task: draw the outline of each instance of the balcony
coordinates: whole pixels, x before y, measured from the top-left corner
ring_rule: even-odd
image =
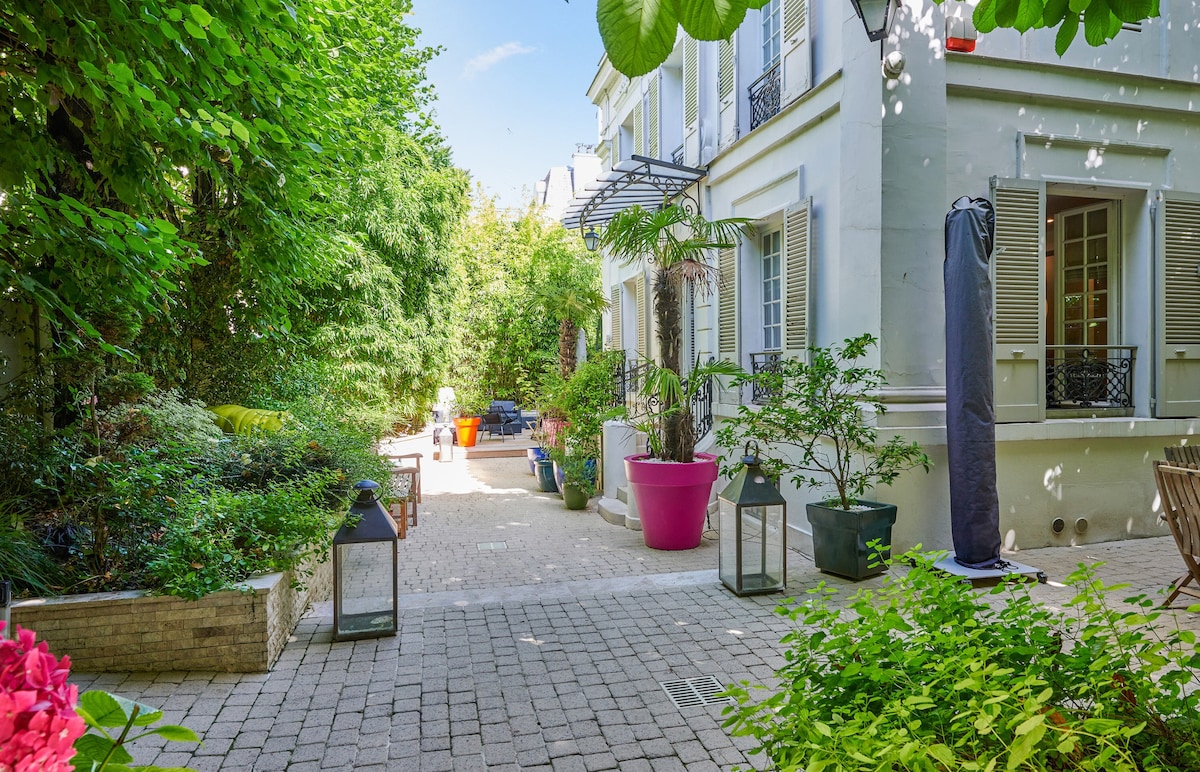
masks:
[[[1109,414],[1124,415],[1131,414],[1133,403],[1133,373],[1137,346],[1046,346],[1046,409],[1102,411]]]
[[[781,88],[780,65],[778,61],[772,67],[767,70],[748,87],[750,110],[750,130],[752,131],[779,113],[781,102]]]
[[[612,406],[617,407],[623,406],[631,414],[642,414],[653,411],[657,406],[646,404],[646,399],[641,393],[651,364],[645,360],[628,360],[617,365],[613,373]],[[711,431],[713,424],[713,410],[714,380],[710,375],[693,396],[690,408],[694,433],[697,439],[704,437]],[[710,365],[714,360],[711,356],[709,360]],[[683,381],[686,388],[687,379]]]
[[[777,372],[784,356],[779,352],[759,352],[750,354],[751,370],[754,375],[763,372]],[[751,402],[757,405],[762,404],[771,396],[773,391],[770,387],[756,382],[752,385]]]

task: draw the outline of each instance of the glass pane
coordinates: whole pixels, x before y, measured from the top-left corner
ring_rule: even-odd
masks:
[[[1087,232],[1089,236],[1107,233],[1107,208],[1104,208],[1091,211],[1087,213]]]
[[[1081,345],[1084,343],[1083,336],[1083,325],[1080,323],[1069,323],[1064,326],[1064,345]]]
[[[1096,238],[1089,238],[1087,241],[1087,258],[1089,263],[1102,262],[1106,262],[1108,258],[1108,241],[1107,237],[1100,237]]]
[[[1083,265],[1084,261],[1084,244],[1081,240],[1074,242],[1069,242],[1064,245],[1064,262],[1065,266],[1071,267]]]
[[[1076,294],[1081,293],[1085,290],[1084,281],[1084,273],[1080,270],[1072,270],[1068,271],[1064,271],[1064,292],[1070,294]]]
[[[1108,314],[1108,292],[1090,294],[1089,299],[1088,318],[1092,319],[1107,318]]]
[[[1087,331],[1088,345],[1107,345],[1108,341],[1108,337],[1107,332],[1108,328],[1107,321],[1098,321],[1089,323]]]
[[[1064,218],[1065,238],[1070,239],[1077,239],[1084,237],[1084,219],[1082,213],[1077,213]]]
[[[1100,264],[1090,268],[1088,274],[1088,290],[1095,292],[1106,291],[1109,289],[1108,282],[1108,273],[1106,264]]]
[[[1083,297],[1081,294],[1065,295],[1063,301],[1063,311],[1064,319],[1070,321],[1077,321],[1083,319]]]

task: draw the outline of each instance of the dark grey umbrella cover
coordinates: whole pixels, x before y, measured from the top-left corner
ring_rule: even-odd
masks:
[[[998,561],[1001,543],[996,475],[993,391],[993,346],[992,291],[988,268],[994,237],[994,209],[986,199],[963,197],[956,200],[946,218],[944,271],[946,326],[946,416],[952,536],[957,563],[975,569],[989,568]]]

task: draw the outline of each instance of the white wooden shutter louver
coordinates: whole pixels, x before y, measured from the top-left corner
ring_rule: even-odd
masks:
[[[718,268],[720,276],[717,309],[718,352],[722,358],[735,359],[737,351],[736,340],[736,257],[737,253],[735,247],[719,250],[718,257]]]
[[[647,146],[649,158],[659,158],[660,143],[659,134],[659,74],[657,70],[651,77],[647,98],[648,110],[648,126],[649,134]]]
[[[809,90],[811,85],[811,51],[808,42],[807,16],[808,12],[808,0],[782,0],[782,100],[785,104],[794,100]]]
[[[809,343],[808,302],[811,282],[810,238],[811,198],[800,206],[785,213],[784,244],[784,356],[798,358],[806,362]]]
[[[636,282],[636,302],[637,324],[636,328],[637,334],[636,349],[639,357],[648,357],[647,338],[647,309],[646,298],[645,277],[638,275]]]
[[[1191,417],[1200,415],[1200,272],[1200,196],[1163,191],[1161,200],[1157,232],[1159,244],[1159,355],[1157,364],[1155,416],[1160,417]]]
[[[718,90],[719,99],[723,102],[732,95],[734,88],[735,73],[734,58],[734,45],[731,39],[719,41]]]
[[[699,69],[698,42],[689,37],[684,40],[683,69],[683,88],[684,120],[685,130],[690,130],[698,123],[699,101]]]
[[[633,153],[641,155],[645,153],[645,132],[643,112],[643,101],[638,101],[635,105],[633,111]]]
[[[785,40],[790,39],[797,35],[805,24],[807,5],[806,0],[783,0],[783,36]]]
[[[611,340],[610,347],[615,350],[622,350],[623,346],[621,322],[621,289],[620,285],[615,285],[611,287],[610,296],[611,324]]]
[[[1038,181],[1020,180],[997,180],[993,194],[996,219],[993,258],[994,271],[995,413],[997,422],[1043,421],[1045,414],[1045,340],[1044,317],[1045,280],[1043,255],[1044,187]]]

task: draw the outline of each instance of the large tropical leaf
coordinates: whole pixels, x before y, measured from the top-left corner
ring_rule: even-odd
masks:
[[[687,33],[697,40],[723,40],[729,38],[742,22],[747,10],[747,0],[692,0],[688,2],[681,2],[678,9],[679,23]]]
[[[599,0],[597,7],[597,21],[601,37],[610,61],[616,69],[629,77],[635,77],[652,71],[669,56],[675,41],[678,25],[674,2],[670,0]]]
[[[1112,13],[1122,22],[1133,23],[1139,22],[1146,18],[1157,16],[1157,3],[1153,0],[1109,0],[1108,5]]]
[[[1056,52],[1060,57],[1064,55],[1073,41],[1077,34],[1079,26],[1079,22],[1073,18],[1068,18],[1063,21],[1056,35],[1055,48]]]

